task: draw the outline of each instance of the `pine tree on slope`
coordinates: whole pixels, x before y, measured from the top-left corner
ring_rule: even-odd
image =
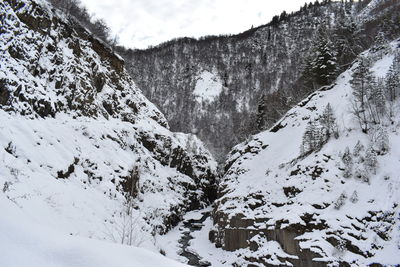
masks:
[[[310,48],[308,56],[305,58],[303,71],[302,75],[304,82],[305,86],[310,88],[313,90],[318,89],[318,87],[330,84],[334,79],[336,77],[337,69],[336,51],[335,51],[332,43],[329,38],[327,34],[327,29],[324,24],[321,24],[316,33],[312,47]]]
[[[336,23],[334,27],[334,31],[333,36],[334,44],[337,50],[337,60],[339,68],[344,71],[348,64],[345,65],[345,62],[352,62],[348,60],[354,58],[365,49],[360,26],[358,23],[356,23],[351,13],[351,7],[348,8],[342,7],[342,11],[338,15]]]
[[[381,123],[383,117],[386,113],[386,99],[384,89],[384,84],[383,79],[376,79],[378,80],[373,82],[371,87],[371,91],[369,94],[368,99],[369,115],[372,120],[375,124]]]
[[[319,119],[319,120],[321,124],[326,130],[327,138],[328,138],[333,134],[334,134],[336,139],[338,136],[338,134],[337,125],[335,121],[335,117],[333,113],[333,110],[330,104],[331,103],[328,103],[323,112],[323,113]]]
[[[316,56],[313,63],[313,66],[316,83],[321,86],[330,84],[334,79],[337,72],[336,52],[334,50],[332,42],[329,39],[324,31],[324,28],[321,28],[318,34],[316,48]]]
[[[389,98],[390,101],[394,101],[397,97],[400,91],[400,64],[397,64],[396,60],[394,60],[386,76],[386,88]]]
[[[302,155],[306,154],[310,152],[319,150],[327,139],[325,134],[324,133],[324,129],[319,125],[318,125],[316,121],[310,121],[307,126],[304,134],[302,139],[302,143],[300,149],[300,151]]]
[[[344,152],[342,157],[342,161],[344,164],[344,166],[343,177],[348,178],[352,177],[353,165],[352,155],[351,155],[349,147],[346,147],[345,152]]]

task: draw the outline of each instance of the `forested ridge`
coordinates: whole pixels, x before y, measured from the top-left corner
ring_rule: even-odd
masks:
[[[144,50],[126,48],[117,44],[118,36],[111,36],[109,29],[102,20],[93,20],[78,0],[59,1],[51,0],[54,5],[90,30],[125,59],[128,71],[147,97],[160,108],[167,118],[173,130],[195,133],[203,140],[218,159],[222,161],[226,153],[236,144],[244,140],[250,135],[270,127],[291,107],[309,93],[332,82],[340,72],[345,70],[360,52],[370,47],[396,38],[400,32],[399,3],[393,0],[378,1],[369,9],[370,0],[358,1],[317,1],[306,4],[296,12],[288,13],[284,11],[279,15],[274,16],[270,22],[235,35],[206,36],[198,39],[192,38],[177,38]],[[212,73],[223,89],[219,95],[211,101],[198,101],[193,93],[200,77],[204,71]]]

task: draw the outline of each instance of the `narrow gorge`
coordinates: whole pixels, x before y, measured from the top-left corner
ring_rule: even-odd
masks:
[[[270,22],[235,35],[208,36],[200,38],[178,38],[144,50],[122,47],[105,35],[106,25],[90,16],[78,0],[5,0],[0,3],[0,164],[0,249],[0,266],[60,267],[159,266],[283,266],[307,267],[344,266],[400,266],[400,115],[400,2],[396,0],[326,1],[305,4],[299,11],[275,16]]]

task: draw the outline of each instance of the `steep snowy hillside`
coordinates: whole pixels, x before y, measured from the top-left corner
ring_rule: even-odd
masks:
[[[271,129],[256,135],[249,141],[236,146],[230,154],[225,167],[225,174],[221,181],[213,213],[214,228],[210,233],[210,238],[216,245],[236,256],[235,261],[241,266],[245,264],[291,266],[398,266],[400,262],[400,115],[399,87],[400,71],[400,39],[377,50],[368,51],[359,56],[352,68],[341,74],[332,86],[323,87],[295,106]],[[365,109],[360,109],[362,102],[358,102],[361,93],[355,89],[364,83],[357,83],[361,77],[368,78],[367,95],[363,98]],[[387,79],[389,71],[397,81],[392,88],[379,78]],[[364,114],[367,119],[367,124],[363,123]]]
[[[334,79],[338,73],[345,70],[358,54],[373,45],[375,37],[381,30],[389,40],[399,37],[400,31],[400,1],[383,0],[360,1],[316,1],[303,7],[299,12],[292,14],[283,13],[270,23],[233,36],[206,37],[199,40],[188,38],[174,40],[148,50],[120,51],[127,63],[129,73],[143,90],[145,95],[163,111],[173,130],[188,132],[197,132],[199,137],[206,142],[218,160],[222,161],[231,148],[259,129],[268,129],[293,106],[318,86],[309,86],[304,72],[307,68],[305,63],[316,58],[314,51],[320,45],[317,30],[323,27],[322,34],[327,47],[335,58],[339,72],[333,72]],[[205,73],[212,73],[213,79],[210,83],[202,83]],[[212,97],[205,101],[199,101],[205,93]],[[203,88],[202,93],[198,93],[199,87]]]
[[[215,197],[216,161],[196,136],[171,132],[163,115],[142,94],[125,70],[123,60],[70,18],[58,14],[47,3],[24,0],[0,1],[0,168],[1,202],[8,202],[25,214],[26,218],[49,228],[57,228],[61,234],[107,240],[113,242],[148,247],[158,252],[153,236],[157,233],[164,233],[176,225],[187,211],[205,206]],[[0,239],[1,246],[5,247],[4,240]],[[129,249],[123,248],[124,253],[129,253]]]

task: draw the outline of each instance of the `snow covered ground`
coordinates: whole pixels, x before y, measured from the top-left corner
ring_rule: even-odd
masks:
[[[274,255],[279,255],[281,260],[286,257],[282,254],[283,242],[290,242],[287,236],[279,237],[282,232],[286,235],[298,231],[291,243],[299,242],[299,247],[292,247],[292,254],[308,249],[321,255],[319,259],[333,264],[340,262],[351,262],[356,266],[364,266],[376,262],[392,266],[400,263],[400,212],[399,208],[400,200],[400,133],[399,100],[390,105],[394,115],[391,119],[385,119],[375,128],[371,128],[368,135],[362,132],[352,109],[354,98],[350,82],[352,73],[359,63],[359,60],[352,68],[339,76],[335,84],[312,94],[292,109],[271,129],[256,135],[249,141],[235,147],[228,158],[227,165],[228,169],[220,184],[222,197],[217,200],[215,219],[223,246],[253,230],[253,240],[258,246],[257,253],[250,251],[242,254],[242,258],[259,256],[271,264],[291,264],[273,259]],[[310,122],[319,123],[322,114],[328,104],[331,105],[338,129],[338,138],[331,137],[318,149],[305,154],[301,150],[304,134]],[[372,62],[370,69],[376,78],[384,78],[392,63],[395,55],[399,53],[399,40],[379,52],[366,52],[362,55]],[[379,152],[377,136],[387,136],[389,151]],[[344,155],[348,151],[351,163],[351,174],[348,178],[343,172],[346,168]],[[276,240],[268,239],[254,233],[275,234],[282,245],[273,249]],[[372,154],[376,155],[376,169],[370,169],[368,161]],[[238,247],[246,245],[242,243]]]
[[[6,14],[0,47],[0,80],[2,88],[0,118],[0,266],[182,266],[158,254],[163,251],[171,258],[185,263],[191,260],[215,266],[226,266],[234,263],[245,264],[247,256],[268,256],[268,263],[279,264],[282,258],[291,259],[298,257],[285,252],[277,241],[255,236],[250,241],[257,243],[258,251],[249,251],[246,247],[229,253],[209,242],[209,230],[225,231],[231,225],[213,226],[209,209],[187,213],[180,224],[164,235],[189,210],[207,204],[206,187],[213,184],[217,166],[209,152],[195,136],[170,132],[164,116],[145,98],[125,71],[121,60],[81,29],[73,29],[65,20],[58,20],[55,14],[29,1],[0,1],[0,9]],[[280,230],[292,225],[303,226],[315,225],[321,228],[306,232],[291,242],[321,254],[321,260],[352,262],[362,266],[375,261],[393,265],[398,263],[399,246],[400,134],[400,120],[396,115],[392,123],[383,125],[388,131],[390,150],[378,157],[379,168],[366,179],[359,179],[356,168],[363,165],[365,150],[354,152],[359,142],[368,148],[372,138],[362,133],[349,108],[352,92],[349,84],[351,69],[338,78],[334,87],[315,93],[291,110],[271,131],[258,134],[251,141],[237,146],[228,161],[230,167],[221,183],[222,198],[218,200],[214,215],[224,214],[229,220],[241,215],[252,221],[251,230]],[[317,120],[328,103],[332,104],[340,135],[338,139],[331,138],[320,150],[303,156],[300,147],[308,121]],[[194,93],[200,103],[211,103],[224,90],[221,80],[211,72],[205,71],[199,77]],[[371,69],[378,78],[385,75],[399,46],[395,41],[380,58],[377,54]],[[343,156],[349,146],[354,158],[354,178],[343,178]],[[126,243],[147,248],[154,252],[116,244]],[[392,107],[397,115],[400,109],[396,105]]]
[[[136,245],[151,246],[151,233],[155,227],[161,230],[166,226],[164,220],[170,216],[170,209],[181,209],[189,200],[183,184],[195,186],[193,180],[171,168],[163,165],[154,159],[152,153],[146,150],[138,141],[144,132],[172,137],[168,132],[153,121],[144,121],[133,128],[131,124],[112,119],[106,120],[85,118],[73,119],[66,115],[59,114],[57,118],[30,120],[18,115],[9,115],[0,109],[0,118],[3,123],[0,127],[0,163],[0,184],[4,189],[4,194],[28,214],[50,227],[58,228],[66,234],[70,234],[119,242],[120,228],[124,222],[124,206],[125,198],[121,185],[135,165],[141,170],[138,187],[141,191],[134,202],[140,209],[134,210],[132,215],[136,220],[135,225],[138,238]],[[171,139],[171,148],[179,141]],[[194,195],[202,193],[194,191]],[[184,140],[184,136],[179,136]]]
[[[209,103],[213,102],[221,93],[223,91],[223,87],[222,82],[218,75],[217,75],[212,72],[205,70],[201,72],[196,82],[196,85],[193,94],[195,97],[196,101],[200,103],[204,102]]]
[[[69,23],[67,17],[59,18],[44,1],[18,1],[0,1],[0,13],[4,14],[0,44],[0,190],[2,210],[0,218],[1,235],[5,237],[0,239],[0,266],[27,266],[31,260],[37,266],[120,266],[144,254],[143,261],[135,260],[139,266],[168,265],[168,261],[141,249],[130,248],[111,244],[126,244],[143,247],[159,254],[159,248],[155,245],[154,234],[168,231],[186,211],[205,205],[207,198],[204,188],[212,184],[217,164],[197,136],[171,132],[164,117],[158,109],[146,99],[124,69],[123,61],[109,49],[78,25]],[[110,250],[111,256],[104,250]],[[2,257],[5,250],[7,257]]]
[[[144,267],[155,266],[176,267],[185,265],[169,259],[161,255],[142,248],[115,244],[83,237],[71,236],[44,225],[28,216],[13,202],[0,192],[0,208],[1,212],[0,227],[0,266],[5,267],[68,267],[72,266],[77,267],[106,267],[115,266],[122,267],[127,266]]]

